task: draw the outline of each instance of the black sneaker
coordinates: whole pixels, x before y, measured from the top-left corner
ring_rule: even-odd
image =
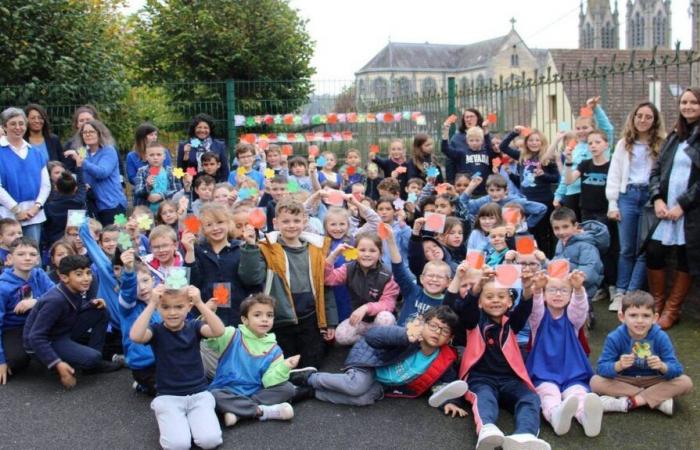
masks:
[[[101,360],[99,364],[95,367],[89,369],[85,369],[81,372],[88,375],[101,373],[105,373],[117,371],[123,367],[120,363],[116,362],[108,361]]]
[[[315,398],[315,390],[313,387],[306,385],[302,386],[295,386],[295,392],[293,396],[290,401],[292,404],[297,403],[304,400]]]
[[[306,368],[294,369],[290,370],[290,376],[289,381],[296,386],[308,386],[308,379],[310,375],[319,371],[313,367],[304,367]]]
[[[587,326],[588,324],[588,330],[593,330],[595,327],[596,322],[596,318],[594,312],[591,310],[589,310],[588,317]]]

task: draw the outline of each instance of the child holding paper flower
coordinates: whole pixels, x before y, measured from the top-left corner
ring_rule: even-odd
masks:
[[[594,373],[578,336],[587,319],[588,307],[586,292],[583,286],[585,275],[580,270],[575,270],[561,278],[547,277],[542,271],[534,275],[532,285],[533,292],[532,311],[529,320],[533,343],[526,365],[528,372],[540,398],[543,415],[558,436],[568,433],[573,416],[583,426],[585,434],[591,438],[600,434],[603,406],[599,397],[590,390],[589,382]]]
[[[360,151],[351,147],[346,153],[345,164],[339,169],[339,173],[343,181],[342,187],[345,192],[350,192],[350,187],[354,184],[359,183],[363,185],[365,184],[366,176],[365,170],[362,168]]]
[[[441,170],[433,161],[434,141],[428,134],[422,133],[414,135],[412,154],[412,158],[405,163],[406,170],[405,175],[406,179],[419,178],[425,182],[428,176],[434,176],[438,184],[443,183],[444,179]]]
[[[341,321],[336,330],[336,342],[341,345],[352,345],[374,325],[384,326],[393,325],[397,322],[392,314],[399,292],[399,288],[392,276],[391,271],[381,263],[382,241],[376,234],[366,232],[356,235],[355,248],[347,244],[340,244],[326,257],[325,276],[325,282],[327,286],[346,285],[350,295],[350,300],[353,311],[349,318]],[[340,267],[334,268],[335,259],[341,254],[349,261]]]
[[[148,144],[146,148],[146,159],[149,165],[141,167],[137,172],[135,179],[134,194],[137,204],[142,205],[148,205],[152,212],[156,212],[161,202],[171,198],[182,188],[179,180],[175,178],[170,167],[164,166],[165,154],[165,147],[157,141]]]

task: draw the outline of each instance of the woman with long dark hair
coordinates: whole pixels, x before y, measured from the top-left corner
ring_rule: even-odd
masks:
[[[32,146],[40,151],[46,157],[47,161],[56,161],[65,162],[59,137],[51,132],[51,128],[47,112],[43,107],[37,104],[29,104],[24,109],[28,122],[27,130],[25,134],[24,139]]]
[[[181,142],[178,148],[177,155],[177,166],[183,168],[194,167],[198,172],[202,172],[201,158],[203,154],[209,151],[216,153],[219,155],[225,177],[228,178],[229,172],[229,164],[226,146],[224,142],[213,137],[214,131],[214,119],[210,116],[206,114],[198,114],[193,118],[188,131],[188,137],[187,141]]]

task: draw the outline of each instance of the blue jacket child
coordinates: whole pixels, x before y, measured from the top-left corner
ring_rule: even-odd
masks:
[[[560,240],[556,243],[555,258],[561,258],[569,260],[571,270],[582,270],[586,276],[584,285],[589,299],[593,298],[597,290],[600,286],[604,278],[603,265],[600,255],[607,251],[610,242],[610,238],[607,226],[594,220],[581,222],[581,227],[582,231],[570,237],[565,244]]]
[[[18,314],[13,311],[18,303],[26,298],[38,299],[46,292],[52,288],[54,284],[45,272],[39,268],[32,269],[27,280],[15,274],[14,268],[7,268],[0,276],[0,364],[9,363],[12,369],[18,369],[25,365],[29,362],[21,345],[17,348],[11,348],[11,353],[16,356],[21,354],[26,356],[20,361],[7,361],[5,345],[1,337],[11,330],[18,330],[19,342],[21,343],[22,330],[29,314]]]

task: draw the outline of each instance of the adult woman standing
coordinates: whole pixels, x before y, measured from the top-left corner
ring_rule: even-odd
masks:
[[[114,216],[126,211],[127,201],[120,181],[119,160],[110,131],[99,120],[92,120],[83,124],[78,133],[73,139],[74,144],[80,147],[88,147],[84,158],[79,150],[67,150],[64,155],[76,161],[77,165],[82,166],[84,182],[92,192],[92,198],[94,202],[93,213],[103,226],[114,223]]]
[[[40,242],[41,234],[41,225],[46,219],[42,208],[51,190],[50,178],[46,166],[47,160],[42,152],[31,146],[23,139],[27,129],[27,118],[23,110],[12,107],[4,110],[0,116],[6,135],[0,139],[0,202],[0,217],[13,217],[21,223],[24,235]]]
[[[205,152],[210,151],[218,154],[220,159],[223,171],[223,175],[227,180],[229,173],[229,165],[226,147],[223,141],[219,140],[213,138],[214,126],[214,119],[210,116],[206,114],[197,114],[192,121],[188,133],[188,141],[180,143],[177,153],[177,166],[183,168],[194,167],[198,172],[202,171],[201,162],[201,157]]]
[[[29,104],[24,109],[28,122],[28,126],[24,138],[33,147],[41,151],[48,161],[65,161],[60,141],[57,135],[52,133],[47,113],[43,107],[37,104]]]
[[[662,117],[654,104],[650,102],[644,102],[637,105],[627,118],[622,137],[617,144],[611,160],[606,186],[606,196],[608,200],[608,219],[618,222],[618,232],[620,247],[615,294],[609,307],[609,311],[618,311],[621,306],[621,300],[625,292],[643,288],[646,264],[645,255],[638,252],[641,239],[640,233],[644,209],[649,199],[649,180],[652,168],[658,157],[666,135]],[[651,270],[647,272],[649,278],[663,276],[663,271]]]
[[[649,269],[659,271],[656,275],[649,278],[649,289],[655,299],[657,312],[662,314],[657,323],[665,330],[676,324],[680,314],[680,309],[691,286],[691,276],[700,276],[700,130],[697,126],[700,122],[700,88],[687,88],[680,97],[679,116],[675,129],[668,137],[652,170],[650,180],[650,198],[659,222],[652,228],[646,248],[647,254],[647,265]],[[665,297],[665,257],[674,251],[676,256],[675,278],[669,295]]]
[[[75,140],[82,126],[86,123],[93,120],[100,120],[99,114],[95,107],[89,104],[87,104],[79,107],[74,111],[72,119],[72,126],[74,134],[63,146],[64,151],[68,150],[75,149],[81,146],[80,143]],[[73,159],[66,157],[64,163],[67,169],[74,173],[75,172],[76,164]]]

